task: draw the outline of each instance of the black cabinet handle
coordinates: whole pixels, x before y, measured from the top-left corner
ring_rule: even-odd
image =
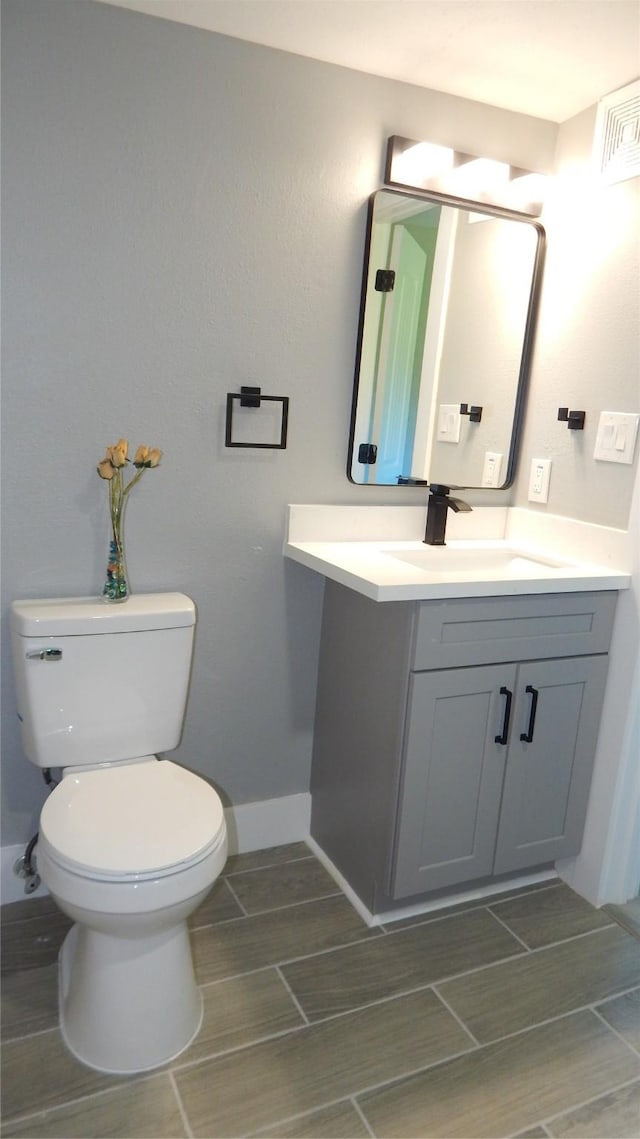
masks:
[[[502,745],[506,745],[508,740],[509,725],[510,721],[512,697],[512,692],[502,685],[500,689],[500,694],[506,696],[502,733],[494,737],[495,742]]]
[[[520,733],[520,740],[523,742],[531,743],[533,739],[538,699],[538,691],[531,685],[527,685],[525,689],[526,693],[531,694],[531,702],[528,729],[526,733]]]

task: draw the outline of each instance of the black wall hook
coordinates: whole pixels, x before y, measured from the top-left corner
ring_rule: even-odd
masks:
[[[562,407],[558,409],[557,419],[562,422],[567,422],[567,427],[571,430],[583,430],[585,421],[586,414],[584,410],[570,410],[566,407]]]
[[[469,406],[467,403],[460,403],[460,415],[468,415],[470,422],[477,423],[481,422],[483,408],[482,406],[474,405]]]

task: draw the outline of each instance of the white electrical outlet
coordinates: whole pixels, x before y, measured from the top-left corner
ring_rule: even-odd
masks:
[[[531,463],[528,496],[529,501],[544,503],[548,501],[549,488],[551,468],[551,459],[533,459]]]
[[[486,487],[498,488],[501,484],[501,472],[502,468],[503,454],[492,452],[485,452],[481,486]]]
[[[460,437],[460,428],[461,420],[459,404],[449,405],[439,405],[437,432],[437,440],[441,442],[455,443],[459,443]]]
[[[594,451],[594,459],[603,461],[626,464],[632,464],[640,416],[632,413],[615,413],[602,411],[600,416]]]

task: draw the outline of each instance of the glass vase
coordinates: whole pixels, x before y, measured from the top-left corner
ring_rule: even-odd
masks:
[[[108,603],[118,603],[126,601],[130,593],[126,564],[124,536],[124,507],[126,499],[112,495],[110,501],[111,527],[112,532],[109,548],[109,555],[105,581],[102,592],[103,600]]]

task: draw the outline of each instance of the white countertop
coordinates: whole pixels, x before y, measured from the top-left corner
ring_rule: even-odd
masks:
[[[505,510],[475,510],[473,538],[452,537],[443,548],[428,546],[413,536],[418,516],[414,508],[408,508],[412,513],[401,518],[401,508],[335,508],[335,526],[332,526],[332,508],[291,506],[289,532],[284,551],[286,557],[376,601],[407,601],[452,598],[627,589],[631,579],[626,570],[583,558],[573,558],[536,540],[496,537],[507,529]],[[382,536],[374,540],[373,529]],[[385,510],[390,512],[387,522],[384,516]],[[362,511],[376,512],[368,517]],[[332,529],[336,540],[329,540]],[[488,536],[479,538],[480,530]],[[349,540],[348,533],[358,540]]]

